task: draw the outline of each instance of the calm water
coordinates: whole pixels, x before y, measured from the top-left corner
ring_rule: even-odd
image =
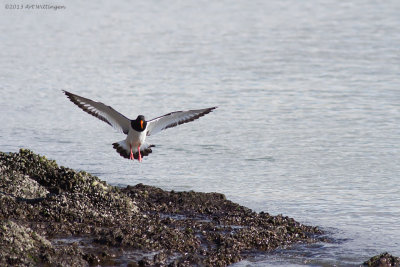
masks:
[[[6,10],[2,1],[0,9],[0,124],[0,151],[16,151],[23,146],[56,160],[61,165],[88,171],[115,185],[145,183],[166,189],[222,192],[230,199],[258,211],[287,215],[305,223],[320,226],[329,232],[335,243],[291,248],[290,252],[278,251],[237,265],[356,265],[376,254],[386,251],[400,256],[400,1],[298,1],[120,1],[116,3],[108,1],[53,1],[66,6],[66,10]],[[125,138],[109,126],[79,110],[61,92],[62,88],[104,102],[132,118],[144,113],[149,119],[175,110],[220,106],[215,112],[195,122],[171,129],[150,138],[150,142],[158,145],[142,164],[122,159],[110,145]]]

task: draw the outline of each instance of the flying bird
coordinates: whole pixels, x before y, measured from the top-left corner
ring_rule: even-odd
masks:
[[[202,109],[182,111],[177,111],[166,114],[147,121],[143,115],[138,115],[136,119],[134,120],[129,119],[111,107],[99,102],[94,101],[63,90],[66,96],[75,104],[84,111],[105,122],[121,132],[127,135],[126,139],[112,144],[114,149],[123,157],[132,160],[137,159],[140,163],[142,160],[142,156],[148,156],[152,151],[151,147],[155,146],[145,143],[147,136],[153,135],[163,130],[174,127],[181,124],[193,121],[209,113],[218,107],[213,107]]]

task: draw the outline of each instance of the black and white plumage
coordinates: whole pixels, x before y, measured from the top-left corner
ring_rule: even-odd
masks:
[[[146,156],[151,153],[154,146],[146,143],[146,137],[158,133],[163,130],[185,123],[195,120],[209,113],[217,107],[214,107],[202,109],[172,112],[148,121],[146,121],[144,115],[139,115],[135,120],[131,120],[115,110],[111,107],[99,102],[94,101],[71,93],[67,91],[63,91],[70,100],[84,111],[105,122],[121,132],[127,135],[126,139],[112,144],[115,150],[124,158],[141,160],[142,156]]]

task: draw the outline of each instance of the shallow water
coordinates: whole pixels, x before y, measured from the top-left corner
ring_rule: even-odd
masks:
[[[400,256],[400,103],[400,30],[400,1],[353,1],[342,3],[335,1],[287,1],[204,1],[132,3],[128,1],[86,3],[75,1],[58,1],[66,10],[10,10],[0,7],[0,93],[0,151],[16,151],[23,146],[56,160],[61,165],[88,171],[115,185],[143,183],[173,190],[190,190],[223,193],[230,199],[255,210],[290,216],[301,222],[319,226],[328,231],[335,242],[305,247],[297,246],[288,252],[279,252],[242,262],[237,266],[258,265],[356,265],[376,254],[386,251]],[[125,137],[105,124],[76,108],[62,93],[62,89],[104,102],[131,118],[143,113],[148,119],[176,110],[220,106],[216,111],[195,122],[177,127],[151,137],[148,141],[156,145],[153,153],[140,164],[123,159],[113,150],[111,144]]]

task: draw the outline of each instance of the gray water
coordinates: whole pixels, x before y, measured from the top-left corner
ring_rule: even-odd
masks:
[[[61,165],[88,171],[115,185],[144,183],[170,190],[189,190],[224,193],[229,199],[256,210],[289,216],[303,223],[317,225],[327,231],[334,243],[292,247],[289,251],[278,251],[241,262],[237,266],[296,265],[357,265],[372,256],[385,251],[400,256],[400,1],[315,1],[278,0],[264,1],[96,1],[89,2],[58,0],[50,3],[66,6],[61,10],[5,10],[4,0],[0,9],[0,150],[15,152],[22,146],[56,160]],[[157,146],[141,164],[123,159],[113,149],[111,144],[125,137],[106,124],[78,109],[61,93],[63,89],[106,103],[132,119],[141,114],[151,118],[176,110],[202,108],[217,105],[218,109],[200,120],[165,131],[147,140]]]

